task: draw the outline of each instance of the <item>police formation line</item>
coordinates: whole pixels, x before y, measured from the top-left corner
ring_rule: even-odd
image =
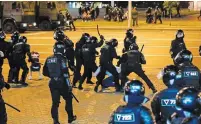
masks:
[[[74,43],[66,36],[62,30],[58,29],[54,32],[54,38],[56,42],[53,49],[54,53],[53,55],[47,58],[43,67],[43,75],[50,78],[49,86],[52,98],[52,104],[51,113],[54,124],[59,124],[58,109],[60,101],[60,96],[62,96],[66,102],[65,109],[68,115],[68,124],[74,121],[78,118],[73,112],[72,98],[74,98],[78,101],[72,92],[72,88],[77,88],[80,90],[84,90],[82,85],[87,77],[87,84],[94,84],[91,80],[93,72],[97,73],[96,77],[97,81],[93,91],[98,92],[100,84],[103,91],[106,87],[115,87],[116,92],[124,92],[124,101],[128,104],[119,106],[111,115],[109,122],[109,124],[119,124],[123,123],[138,124],[152,124],[156,122],[158,124],[200,124],[201,100],[200,85],[201,81],[199,69],[192,63],[193,57],[192,53],[186,48],[184,40],[184,33],[181,29],[177,31],[175,40],[172,41],[170,52],[174,65],[167,65],[160,73],[158,77],[162,79],[167,88],[159,92],[158,93],[153,84],[143,70],[141,64],[146,64],[146,61],[136,42],[136,37],[132,29],[126,30],[126,36],[124,40],[123,56],[117,56],[116,49],[118,42],[115,38],[105,42],[104,36],[100,35],[100,42],[95,36],[91,36],[87,33],[82,34],[81,38],[76,44],[74,50]],[[29,85],[25,82],[28,72],[28,68],[25,59],[27,54],[31,63],[32,68],[29,69],[32,71],[39,71],[41,66],[37,57],[38,53],[34,51],[33,56],[30,52],[30,47],[27,43],[26,37],[22,36],[17,32],[14,32],[11,37],[11,42],[5,42],[6,35],[1,30],[0,35],[0,62],[1,66],[0,81],[0,89],[6,88],[9,89],[10,87],[9,83],[19,83],[25,86]],[[145,97],[145,88],[141,81],[137,80],[128,80],[127,76],[133,72],[134,72],[144,80],[148,86],[155,94],[151,102],[151,108],[155,119],[152,118],[150,110],[141,104],[148,102],[149,98]],[[0,124],[7,124],[7,116],[4,99],[0,95]],[[3,61],[6,57],[9,61],[10,69],[7,84],[4,80],[2,72]],[[98,67],[95,62],[96,58],[99,53],[95,49],[105,44],[100,50],[100,66]],[[70,76],[68,68],[75,73],[74,74],[72,85],[69,79]],[[18,81],[20,67],[23,70],[21,80]],[[113,66],[113,59],[119,59],[117,66]],[[80,71],[83,64],[84,68],[84,73],[81,75]],[[113,75],[105,79],[104,80],[106,74]],[[121,72],[118,72],[118,67],[121,68]],[[79,80],[78,88],[76,85]],[[201,55],[201,46],[199,51]],[[74,57],[76,61],[76,65],[74,62]],[[119,83],[119,79],[121,79],[121,84]]]

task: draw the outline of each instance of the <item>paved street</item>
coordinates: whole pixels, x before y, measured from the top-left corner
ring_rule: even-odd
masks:
[[[13,88],[9,90],[4,90],[3,95],[5,101],[15,106],[21,110],[21,114],[7,107],[8,117],[8,124],[52,124],[51,114],[50,113],[51,103],[51,99],[50,92],[48,86],[48,78],[44,78],[43,80],[38,80],[38,76],[37,73],[33,75],[33,80],[27,80],[29,87],[23,87],[12,85]],[[146,73],[154,84],[158,90],[165,88],[161,81],[156,78],[156,76],[161,69],[165,66],[173,63],[170,57],[169,51],[170,47],[171,41],[175,38],[176,28],[172,28],[167,25],[165,26],[159,25],[150,25],[150,30],[148,29],[140,30],[140,26],[134,32],[137,37],[137,42],[140,48],[144,44],[145,46],[143,52],[147,61],[147,64],[143,66]],[[77,115],[78,119],[74,124],[106,124],[112,111],[117,108],[118,105],[123,104],[122,94],[115,94],[112,87],[107,93],[94,93],[93,88],[95,86],[84,84],[84,90],[80,91],[76,89],[73,90],[74,93],[80,101],[79,105],[75,100],[73,101],[74,109],[74,113]],[[53,50],[52,49],[54,42],[53,35],[53,31],[29,31],[22,35],[27,36],[28,42],[31,46],[31,51],[36,51],[41,54],[40,58],[42,64],[47,56],[51,55]],[[188,22],[185,27],[187,27],[184,31],[185,33],[185,41],[188,49],[194,54],[193,63],[201,69],[201,57],[199,56],[198,49],[201,44],[201,30],[198,29],[201,25],[198,20],[194,19]],[[110,40],[111,38],[115,38],[119,41],[119,45],[117,49],[119,55],[120,55],[123,47],[123,40],[125,36],[125,29],[121,29],[109,30],[102,28],[100,23],[99,25],[100,29],[100,33],[104,36],[106,40]],[[90,34],[99,38],[96,29],[79,28],[76,32],[65,31],[65,33],[75,44],[80,38],[82,33],[86,32]],[[64,102],[62,99],[59,110],[60,116],[60,120],[61,124],[67,124],[67,117],[66,113],[64,109]],[[3,69],[3,73],[5,77],[5,80],[7,80],[8,70],[9,68],[6,60]],[[146,89],[146,95],[151,96],[151,91],[145,83]],[[180,21],[175,21],[177,22],[173,22],[179,29],[180,25]],[[138,78],[135,74],[131,74],[129,78]],[[152,26],[161,30],[151,30]],[[184,21],[181,20],[181,29],[183,27]],[[169,27],[170,30],[165,29],[165,27]],[[96,82],[95,77],[92,81]],[[188,28],[196,29],[192,30],[187,29]],[[150,107],[149,103],[145,105]],[[7,38],[11,37],[7,34]],[[97,63],[99,61],[97,57]],[[113,62],[116,64],[116,61]]]

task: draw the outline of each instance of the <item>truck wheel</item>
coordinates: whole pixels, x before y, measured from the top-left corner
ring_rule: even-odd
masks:
[[[42,30],[50,30],[51,29],[51,25],[49,21],[43,20],[45,21],[43,21],[39,24],[39,28]]]
[[[9,33],[10,34],[14,32],[15,30],[16,32],[16,26],[11,22],[6,22],[3,26],[3,31],[4,29],[5,33]]]

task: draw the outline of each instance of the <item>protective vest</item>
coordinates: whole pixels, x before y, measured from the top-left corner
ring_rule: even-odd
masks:
[[[136,50],[132,50],[127,53],[128,57],[128,58],[127,62],[126,62],[128,66],[135,66],[136,64],[140,64],[140,59],[141,55],[140,57],[140,52]]]
[[[175,88],[170,88],[166,89],[162,91],[158,94],[159,101],[157,102],[160,102],[160,106],[161,118],[162,122],[166,122],[167,118],[171,116],[174,112],[176,112],[175,106],[176,104],[176,98],[175,100],[176,95],[179,90]],[[156,107],[158,107],[157,105]]]
[[[58,78],[62,76],[63,76],[61,71],[62,69],[62,64],[60,58],[56,57],[57,56],[53,56],[49,58],[46,60],[47,68],[48,66],[49,77],[52,78],[58,77]]]
[[[87,44],[85,44],[82,48],[82,54],[84,61],[91,61],[91,59],[92,59],[90,46]]]
[[[179,67],[180,70],[178,75],[177,78],[179,81],[180,79],[180,82],[182,86],[182,87],[187,86],[192,86],[196,88],[199,88],[200,86],[200,81],[199,83],[200,79],[200,72],[198,68],[192,65],[183,65]]]
[[[140,110],[141,112],[141,106],[132,107],[124,106],[120,106],[120,108],[119,106],[114,114],[113,120],[114,124],[125,124],[123,123],[128,124],[140,124],[141,122],[140,118],[141,120]]]
[[[102,47],[100,53],[101,51],[100,62],[100,63],[104,63],[111,62],[112,56],[111,58],[110,47],[109,45],[106,45]]]

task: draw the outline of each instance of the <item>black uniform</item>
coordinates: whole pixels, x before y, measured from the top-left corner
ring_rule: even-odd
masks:
[[[201,77],[200,70],[195,66],[191,63],[189,62],[184,62],[178,65],[179,72],[177,78],[177,79],[179,83],[177,84],[182,85],[179,87],[192,86],[196,88],[196,89],[200,89],[201,87]]]
[[[18,82],[19,73],[20,67],[23,70],[21,78],[21,81],[19,81],[23,84],[25,84],[25,81],[29,70],[27,66],[26,59],[25,61],[26,57],[26,53],[28,55],[29,59],[29,61],[32,61],[31,56],[30,49],[30,45],[23,42],[19,42],[13,46],[13,57],[15,69],[14,72],[15,81]]]
[[[96,43],[88,43],[84,45],[83,44],[82,50],[82,54],[84,62],[84,72],[80,80],[79,89],[83,89],[82,86],[83,83],[87,76],[87,83],[91,83],[89,82],[93,83],[91,81],[92,76],[92,72],[96,72],[95,71],[97,68],[95,61],[96,60],[96,56],[95,56],[97,52],[96,53],[96,48],[99,47],[101,47],[103,45],[104,41],[102,39],[100,42]]]
[[[76,69],[74,75],[73,81],[73,85],[75,85],[78,80],[79,80],[81,76],[80,69],[81,71],[81,66],[82,66],[84,62],[83,61],[82,52],[81,54],[82,48],[82,47],[85,43],[86,41],[84,37],[82,37],[76,44],[75,53],[76,65]]]
[[[145,61],[144,55],[137,50],[131,50],[126,53],[122,55],[121,62],[122,63],[121,66],[121,78],[122,84],[121,82],[122,87],[124,86],[127,80],[127,76],[132,72],[134,72],[139,76],[146,82],[149,87],[150,88],[154,91],[152,92],[156,92],[156,90],[154,86],[148,77],[147,77],[142,69],[141,63],[142,64],[146,64],[146,59]]]
[[[184,41],[183,38],[176,38],[176,39],[172,41],[170,51],[172,59],[173,58],[175,58],[177,54],[181,51],[186,49],[186,46]]]
[[[179,88],[175,88],[171,87],[173,88],[168,88],[159,92],[156,94],[155,95],[151,103],[151,105],[152,111],[155,117],[155,118],[157,124],[164,123],[165,123],[168,117],[170,116],[176,111],[175,106],[176,102],[176,98],[175,98],[177,93],[179,90]]]
[[[5,104],[3,98],[1,94],[1,91],[5,86],[8,90],[10,87],[10,85],[4,82],[4,80],[3,76],[0,75],[0,124],[7,124],[7,116]]]
[[[97,92],[98,87],[101,83],[102,86],[102,82],[105,76],[106,71],[110,72],[114,77],[115,87],[116,87],[116,91],[119,91],[120,90],[119,79],[119,75],[115,67],[112,62],[113,60],[113,58],[115,58],[119,59],[121,57],[117,56],[117,55],[115,47],[111,46],[113,45],[107,44],[106,45],[102,47],[100,53],[101,51],[100,60],[100,67],[101,65],[100,70],[101,70],[99,76],[98,75],[98,80],[96,86],[94,90]]]
[[[2,67],[4,62],[4,58],[6,57],[6,55],[9,45],[6,41],[2,40],[0,40],[0,51],[2,51],[4,55],[4,57],[1,57],[0,58],[0,75],[2,75]]]
[[[136,43],[136,36],[132,37],[126,37],[124,40],[124,48],[123,53],[129,50],[129,48],[131,44],[135,44],[135,49],[137,49],[138,51],[139,48],[137,44]]]
[[[64,42],[66,49],[65,47],[66,51],[66,54],[65,55],[68,61],[69,61],[69,65],[71,69],[74,68],[75,64],[74,63],[74,55],[75,53],[74,48],[74,44],[69,38],[65,38],[63,42]]]
[[[68,120],[71,121],[74,119],[72,103],[72,95],[71,88],[68,83],[69,81],[69,77],[68,68],[66,64],[66,58],[60,54],[55,54],[49,57],[48,57],[43,68],[43,75],[48,77],[52,80],[49,81],[49,87],[51,92],[52,100],[52,106],[51,113],[55,123],[59,123],[58,113],[58,109],[60,101],[60,97],[61,95],[66,102],[66,104],[65,109],[68,115]],[[64,78],[64,75],[68,75],[66,76]]]

